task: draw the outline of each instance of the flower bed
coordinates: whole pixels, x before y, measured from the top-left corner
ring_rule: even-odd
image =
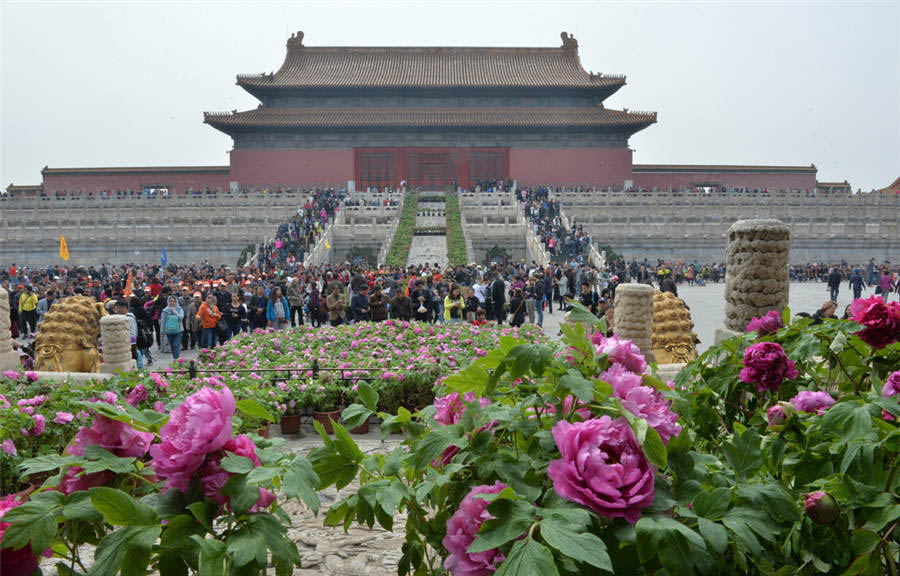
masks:
[[[447,244],[448,260],[451,266],[459,266],[467,264],[467,256],[464,232],[462,226],[458,195],[455,193],[449,193],[446,198],[446,210],[445,214],[447,235]]]
[[[412,241],[413,231],[416,221],[416,216],[418,204],[418,195],[414,193],[412,194],[407,194],[404,200],[399,222],[389,251],[386,257],[386,264],[389,266],[396,266],[405,267],[407,262]]]

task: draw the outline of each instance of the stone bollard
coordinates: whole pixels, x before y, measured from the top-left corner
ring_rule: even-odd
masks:
[[[771,310],[781,311],[788,305],[789,289],[789,278],[790,226],[776,219],[739,220],[729,228],[726,252],[725,314],[726,330],[742,334],[752,318],[763,316]]]
[[[12,338],[10,328],[10,308],[8,292],[0,286],[0,370],[13,370],[20,367],[19,356],[12,346]]]
[[[623,284],[616,287],[615,307],[613,321],[614,331],[621,337],[632,341],[641,351],[649,363],[655,361],[652,346],[653,320],[653,287],[645,284]]]
[[[100,319],[100,330],[103,354],[102,355],[103,361],[100,366],[100,373],[114,373],[118,371],[128,371],[136,368],[136,363],[131,354],[131,338],[128,316],[119,314],[105,316]]]

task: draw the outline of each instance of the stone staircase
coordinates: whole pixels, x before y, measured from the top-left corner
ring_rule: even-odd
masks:
[[[446,267],[448,260],[446,241],[446,234],[436,234],[429,232],[424,234],[414,234],[407,261],[407,266],[420,265],[432,265],[436,263],[442,268]],[[446,228],[445,206],[444,202],[438,202],[420,201],[425,198],[445,195],[440,191],[424,191],[419,193],[420,199],[417,210],[416,221],[416,228],[429,229]]]

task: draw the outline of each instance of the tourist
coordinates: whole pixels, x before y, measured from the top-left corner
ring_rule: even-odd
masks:
[[[824,303],[821,308],[812,315],[813,325],[817,325],[822,323],[824,319],[831,319],[835,318],[835,313],[837,309],[838,305],[836,301],[830,300]]]
[[[506,312],[505,308],[506,300],[506,284],[501,273],[499,271],[496,277],[491,284],[490,291],[494,316],[494,318],[498,325],[502,324],[506,317]]]
[[[509,324],[514,327],[521,326],[524,322],[526,313],[525,310],[525,300],[522,288],[516,288],[510,300],[510,311],[512,316]]]
[[[292,279],[287,289],[287,299],[290,305],[290,324],[292,328],[298,325],[303,326],[303,306],[305,297],[303,284],[299,276]],[[297,320],[295,324],[295,317]]]
[[[202,303],[202,296],[200,292],[195,292],[190,301],[185,307],[185,328],[186,334],[183,339],[184,349],[193,349],[199,344],[202,331],[201,325],[196,316]]]
[[[581,285],[581,293],[579,296],[579,302],[592,313],[596,315],[598,314],[599,297],[588,282],[584,281]]]
[[[466,321],[469,323],[474,323],[476,314],[479,309],[482,309],[482,305],[477,297],[474,289],[470,287],[466,292],[465,305]]]
[[[19,297],[18,306],[20,326],[19,331],[23,338],[30,338],[36,330],[37,320],[37,312],[38,296],[35,294],[31,285],[28,284],[24,286],[24,290]]]
[[[268,300],[266,311],[266,318],[268,322],[268,326],[277,330],[282,330],[288,327],[288,316],[290,312],[290,306],[286,297],[283,296],[282,291],[280,287],[276,287],[270,296]]]
[[[842,275],[840,271],[837,267],[832,267],[828,276],[827,284],[830,292],[830,300],[837,302],[840,286],[842,279]]]
[[[136,318],[137,332],[136,340],[137,354],[137,368],[143,368],[143,359],[146,359],[147,366],[153,365],[153,358],[150,349],[153,343],[153,334],[152,321],[141,300],[137,294],[131,297],[129,306],[132,314]]]
[[[310,282],[310,291],[306,299],[307,307],[307,313],[311,326],[315,328],[320,327],[322,323],[320,309],[324,299],[320,299],[320,293],[317,284],[314,282]]]
[[[326,299],[326,304],[328,312],[328,316],[331,326],[337,326],[343,323],[345,315],[345,310],[346,306],[341,289],[342,284],[331,282],[332,289]]]
[[[388,309],[389,299],[383,292],[382,283],[378,280],[374,286],[373,292],[369,297],[369,303],[371,320],[374,322],[378,322],[385,321],[388,316]]]
[[[53,287],[47,290],[45,297],[39,300],[36,308],[37,316],[37,324],[40,324],[43,317],[50,309],[55,301],[57,292]]]
[[[466,305],[465,301],[461,295],[460,287],[456,284],[452,284],[448,294],[444,297],[443,304],[443,313],[444,321],[450,323],[459,323],[463,322],[463,318],[466,310]]]
[[[476,313],[474,322],[473,323],[474,326],[481,326],[487,324],[486,314],[485,309],[479,308]]]
[[[407,296],[404,290],[397,289],[394,297],[391,301],[389,308],[389,315],[392,320],[409,321],[411,318],[411,301],[409,296]]]
[[[227,306],[224,310],[224,315],[228,327],[227,334],[227,339],[230,339],[242,332],[243,328],[243,323],[246,318],[247,312],[245,307],[240,297],[237,293],[233,293]]]
[[[855,268],[848,281],[853,294],[853,298],[856,299],[860,298],[863,290],[866,286],[866,283],[862,276],[862,269]]]
[[[426,322],[430,321],[431,317],[432,296],[430,291],[425,287],[425,283],[421,280],[416,280],[415,285],[415,290],[411,293],[410,298],[415,309],[412,313],[412,319],[419,321]]]
[[[251,297],[249,310],[250,318],[250,330],[265,329],[268,323],[267,315],[268,303],[268,299],[266,295],[266,288],[263,284],[259,284],[256,289],[256,293]]]
[[[201,348],[213,349],[216,344],[216,330],[218,321],[222,318],[222,314],[219,310],[216,304],[216,297],[211,292],[207,297],[205,302],[201,305],[197,314],[196,318],[200,321],[202,330],[201,341]]]
[[[178,305],[176,296],[171,295],[167,297],[167,307],[163,309],[161,314],[160,323],[164,330],[174,360],[179,359],[183,332],[184,310]]]

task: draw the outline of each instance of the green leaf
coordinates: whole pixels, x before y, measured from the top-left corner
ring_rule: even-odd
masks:
[[[88,572],[88,576],[106,576],[119,573],[123,576],[142,576],[146,573],[150,558],[151,549],[161,532],[162,526],[126,526],[107,535],[98,545],[95,554],[94,563]]]
[[[536,508],[530,504],[518,500],[502,499],[489,504],[488,509],[494,518],[483,523],[476,538],[469,547],[467,551],[471,553],[483,552],[500,546],[520,536],[528,530],[536,519]]]
[[[667,516],[644,516],[638,520],[635,526],[638,555],[641,560],[647,562],[658,556],[659,561],[670,574],[691,574],[694,563],[694,558],[692,554],[690,544],[705,550],[705,542],[701,536],[676,520]]]
[[[51,454],[25,460],[19,465],[19,470],[22,476],[28,476],[56,470],[60,468],[80,461],[80,459],[73,457],[63,457],[56,454]]]
[[[560,387],[568,390],[578,398],[584,402],[591,402],[594,395],[594,384],[589,380],[583,377],[579,371],[570,368],[567,374],[561,377],[558,383]]]
[[[265,408],[254,399],[250,398],[247,398],[236,401],[236,408],[242,413],[248,416],[260,419],[269,422],[275,421],[274,416]]]
[[[700,532],[712,551],[720,555],[724,554],[728,544],[728,536],[727,531],[722,525],[702,517],[698,519],[698,525]]]
[[[447,426],[442,426],[431,430],[415,445],[415,451],[411,453],[409,461],[410,465],[416,470],[420,470],[430,465],[431,462],[439,457],[454,441],[462,436],[463,428],[458,424]]]
[[[62,511],[63,516],[69,520],[84,520],[90,522],[98,522],[103,520],[103,516],[94,508],[88,492],[80,491],[70,495],[65,506]]]
[[[377,409],[377,405],[379,397],[378,393],[366,382],[360,382],[357,388],[357,392],[361,401],[370,411],[375,412]]]
[[[874,509],[868,518],[868,520],[864,527],[869,530],[878,531],[882,530],[888,524],[900,517],[900,505],[896,504]]]
[[[235,475],[231,477],[225,484],[222,490],[223,494],[231,496],[231,505],[233,509],[237,514],[241,514],[249,510],[257,501],[260,495],[258,485],[248,484],[246,476]]]
[[[755,429],[745,429],[743,433],[739,433],[739,427],[735,424],[735,429],[731,442],[722,444],[722,448],[728,461],[734,469],[736,476],[740,479],[746,479],[752,476],[763,465],[763,459],[760,450],[761,438]]]
[[[361,425],[371,417],[372,411],[366,407],[360,404],[352,404],[344,409],[341,414],[341,420],[351,429]]]
[[[190,511],[193,516],[206,531],[210,533],[215,533],[212,524],[212,518],[215,516],[209,512],[215,512],[215,510],[210,510],[210,508],[205,501],[196,501],[187,506],[188,511]]]
[[[655,429],[648,427],[646,431],[644,440],[642,444],[645,454],[649,460],[660,468],[665,468],[667,465],[667,454],[666,447],[660,435]]]
[[[231,453],[232,452],[226,452],[226,456],[220,461],[220,467],[224,470],[233,474],[247,474],[255,468],[254,462],[249,458]]]
[[[859,439],[866,439],[875,440],[877,436],[872,426],[873,416],[877,418],[881,414],[875,406],[865,403],[857,398],[844,397],[828,409],[822,419],[823,428],[834,436],[839,438],[846,442]]]
[[[249,526],[244,526],[229,537],[226,544],[228,556],[235,567],[243,567],[251,564],[255,567],[262,567],[266,565],[267,555],[267,548],[264,536],[257,531],[252,530]]]
[[[800,514],[797,503],[779,484],[743,484],[738,486],[737,491],[738,496],[756,505],[758,509],[765,510],[775,522],[794,522],[800,519]]]
[[[305,458],[298,456],[293,461],[288,472],[284,475],[283,482],[283,486],[285,493],[288,498],[301,498],[314,513],[318,513],[320,506],[320,501],[316,492],[319,485],[319,478],[316,474],[311,463]]]
[[[587,326],[594,326],[601,327],[605,326],[605,317],[602,321],[586,307],[576,300],[572,299],[566,299],[567,305],[571,307],[571,311],[568,314],[568,319],[573,322],[583,323]]]
[[[555,564],[551,551],[545,546],[528,537],[515,543],[506,559],[495,572],[495,576],[558,576],[559,573]]]
[[[39,499],[33,499],[4,513],[3,518],[4,523],[12,523],[4,530],[2,543],[4,547],[15,549],[24,548],[30,541],[33,552],[38,556],[48,548],[57,531],[56,515],[60,509],[60,502],[50,498],[43,498]]]
[[[153,508],[137,501],[124,492],[106,487],[90,488],[90,498],[93,505],[103,516],[108,523],[114,526],[149,526],[158,524],[159,520],[157,513]]]
[[[335,438],[335,446],[339,453],[340,453],[354,462],[357,463],[363,460],[365,456],[350,435],[346,428],[337,422],[333,422],[333,427]]]
[[[855,556],[867,554],[873,551],[880,541],[881,537],[877,532],[863,529],[859,529],[854,531],[851,537],[851,548]]]
[[[250,484],[258,484],[269,481],[279,475],[279,470],[272,468],[260,466],[253,469],[247,476],[247,482]]]
[[[507,354],[504,363],[507,367],[509,371],[509,376],[511,380],[515,380],[529,372],[535,375],[542,375],[552,362],[553,358],[552,352],[548,346],[541,344],[531,344],[519,344],[513,347]]]
[[[693,511],[699,516],[710,519],[720,519],[730,506],[731,498],[731,491],[727,488],[721,487],[715,489],[709,493],[704,491],[697,494],[693,501]]]
[[[136,458],[132,457],[122,458],[115,455],[98,445],[90,445],[85,448],[84,457],[90,461],[79,465],[83,468],[85,474],[91,474],[105,471],[109,471],[118,474],[125,474],[132,471]]]
[[[834,339],[829,347],[830,351],[835,354],[839,354],[843,351],[847,344],[848,340],[847,336],[843,332],[839,332]]]
[[[770,522],[765,512],[752,508],[743,507],[729,510],[722,520],[723,524],[749,549],[752,554],[757,555],[762,553],[762,548],[759,542],[758,538],[771,542],[775,540],[776,536],[779,532],[778,526]]]
[[[199,569],[198,576],[224,576],[225,572],[225,562],[226,546],[223,542],[212,539],[205,539],[196,535],[190,536],[200,546],[199,565]]]
[[[313,451],[309,457],[315,472],[320,480],[320,488],[325,488],[334,484],[339,489],[348,485],[356,476],[358,465],[350,459],[338,453],[324,450],[320,451]]]
[[[541,535],[545,542],[563,554],[579,562],[586,563],[609,572],[613,572],[611,561],[607,552],[606,544],[600,538],[588,532],[578,532],[572,531],[570,525],[551,519],[545,519],[540,524]]]
[[[295,543],[287,535],[285,527],[281,525],[274,516],[263,514],[254,514],[248,521],[248,528],[253,534],[261,535],[268,548],[272,553],[273,558],[279,559],[285,564],[300,566],[301,559]],[[263,565],[265,562],[265,556],[263,556]]]

